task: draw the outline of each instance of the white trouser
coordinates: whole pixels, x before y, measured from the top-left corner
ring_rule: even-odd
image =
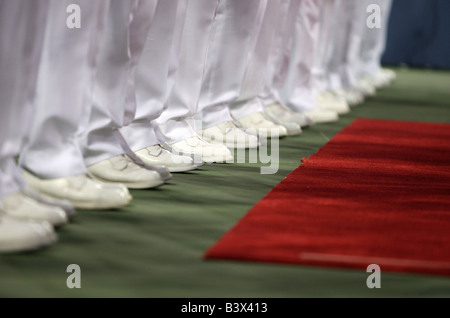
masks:
[[[346,6],[342,3],[347,0],[334,0],[336,1],[334,13],[332,19],[332,23],[331,27],[332,31],[331,42],[327,49],[326,54],[327,65],[326,66],[327,87],[331,90],[339,90],[344,88],[341,78],[341,70],[345,64],[346,52],[348,39],[346,30],[347,30],[348,13],[346,11]]]
[[[367,17],[365,1],[357,0],[347,0],[341,2],[343,13],[340,18],[341,22],[338,24],[341,26],[338,30],[336,46],[340,46],[343,51],[343,59],[340,63],[340,69],[339,74],[341,83],[344,88],[353,87],[357,84],[361,76],[360,63],[360,56],[362,39],[366,28],[366,17]]]
[[[219,0],[186,0],[186,16],[179,45],[174,45],[173,52],[176,74],[167,105],[165,109],[157,120],[159,127],[167,142],[172,143],[188,138],[195,135],[195,128],[194,116],[197,112],[198,104],[208,50],[208,45],[211,34],[211,29],[215,14],[219,4]],[[181,23],[179,18],[176,23]]]
[[[280,95],[283,102],[297,112],[301,112],[312,109],[316,106],[315,96],[313,90],[313,78],[312,74],[315,61],[317,43],[319,36],[320,0],[302,0],[300,4],[300,9],[295,24],[295,28],[290,51],[289,65],[287,67],[286,79],[280,91]]]
[[[180,9],[184,5],[183,1],[180,8],[177,0],[164,0],[158,2],[155,13],[145,40],[145,44],[142,55],[136,67],[134,84],[136,95],[136,109],[133,120],[129,125],[119,128],[126,142],[134,152],[149,146],[164,142],[164,138],[160,132],[155,121],[161,114],[167,101],[170,84],[173,79],[175,73],[170,67],[172,62],[171,49],[174,42],[177,17],[184,19],[185,11]]]
[[[368,75],[375,75],[381,70],[381,58],[383,53],[384,53],[387,36],[388,25],[391,7],[392,5],[392,0],[365,0],[367,6],[374,4],[378,5],[381,10],[381,28],[373,28],[365,27],[364,31],[360,54],[361,72]]]
[[[88,122],[92,101],[92,93],[95,64],[97,54],[98,44],[104,24],[109,4],[109,0],[50,0],[49,14],[37,86],[36,111],[28,142],[25,146],[21,158],[21,164],[35,174],[43,178],[57,178],[86,173],[86,169],[83,158],[81,144]],[[70,4],[77,4],[81,9],[81,28],[68,28],[66,21],[70,13],[65,13]]]
[[[316,94],[320,93],[329,89],[327,74],[329,73],[328,67],[332,52],[334,29],[334,18],[337,8],[338,0],[322,0],[321,2],[320,23],[319,21],[320,29],[320,36],[317,45],[315,62],[313,70],[313,87]]]
[[[134,85],[134,74],[137,63],[143,51],[148,32],[155,13],[158,0],[111,0],[105,32],[102,40],[97,62],[97,68],[93,94],[93,102],[86,139],[83,146],[85,162],[87,166],[91,165],[129,151],[118,129],[128,124],[133,120],[136,108]]]
[[[265,78],[263,90],[260,93],[260,100],[265,107],[274,103],[281,102],[279,91],[284,84],[286,79],[287,69],[289,65],[291,45],[295,27],[295,22],[299,13],[300,4],[301,0],[282,0],[280,4],[278,20],[274,26],[276,28],[273,42],[265,74]]]
[[[48,1],[18,0],[0,0],[0,139],[0,197],[16,192],[24,186],[20,171],[15,162],[15,157],[19,155],[23,144],[26,138],[33,113],[33,102],[41,52],[44,36],[48,6]]]
[[[267,74],[269,67],[270,54],[275,41],[276,32],[276,28],[282,3],[282,0],[270,0],[267,4],[263,18],[259,26],[259,31],[256,37],[256,42],[254,48],[251,53],[247,66],[238,99],[230,105],[231,112],[234,118],[239,119],[253,113],[264,111],[264,105],[258,97],[264,89],[267,78]]]
[[[213,23],[209,45],[205,73],[201,89],[198,108],[197,118],[201,119],[203,129],[228,121],[233,121],[229,108],[230,103],[238,98],[250,53],[256,42],[256,36],[259,29],[258,25],[262,20],[267,0],[221,0]]]

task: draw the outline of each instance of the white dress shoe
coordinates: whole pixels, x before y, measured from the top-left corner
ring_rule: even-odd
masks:
[[[376,88],[373,82],[367,77],[362,77],[354,88],[359,91],[366,96],[370,97],[376,95]]]
[[[280,125],[276,124],[272,121],[262,112],[257,112],[239,119],[238,121],[241,126],[246,130],[253,130],[259,135],[267,137],[283,137],[288,135],[287,131],[285,127]]]
[[[42,196],[48,196],[52,198],[68,200],[75,208],[82,209],[112,209],[124,207],[130,203],[132,198],[126,186],[122,184],[118,184],[106,183],[96,180],[88,174],[84,174],[54,179],[41,179],[24,170],[24,178],[28,185],[38,191]]]
[[[68,218],[64,210],[58,207],[44,204],[28,196],[21,191],[3,197],[1,201],[4,211],[9,215],[16,218],[31,221],[46,221],[55,226],[60,226],[68,222]]]
[[[351,107],[352,106],[356,106],[363,103],[365,100],[364,94],[356,90],[352,89],[348,89],[344,90],[344,95],[343,95]]]
[[[350,108],[346,100],[338,95],[334,94],[330,92],[324,92],[320,94],[319,93],[316,99],[318,107],[325,110],[329,110],[337,112],[339,114],[346,114],[350,112]]]
[[[294,136],[299,135],[302,133],[302,129],[301,128],[298,124],[294,122],[286,121],[278,119],[273,119],[268,116],[271,121],[278,125],[283,126],[286,130],[287,137],[288,136]]]
[[[150,165],[162,165],[168,168],[170,172],[184,172],[193,170],[197,169],[200,165],[194,163],[194,159],[188,156],[184,156],[177,154],[171,152],[159,145],[150,146],[135,152],[139,159],[141,159],[145,164]]]
[[[358,105],[364,102],[365,99],[363,94],[360,92],[356,90],[349,88],[347,89],[343,89],[333,90],[332,93],[339,96],[341,98],[345,100],[350,107],[353,107]]]
[[[274,123],[278,125],[282,126],[286,129],[288,137],[289,136],[301,135],[302,131],[301,126],[292,121],[287,120],[280,118],[271,117],[269,114],[265,113],[268,118],[269,119]]]
[[[380,72],[381,72],[382,76],[383,76],[388,79],[391,83],[397,79],[397,75],[396,72],[390,69],[382,68]]]
[[[224,145],[232,149],[253,149],[259,147],[259,141],[257,135],[248,134],[242,129],[238,127],[235,123],[230,121],[203,130],[199,132],[200,137],[206,141],[210,143]]]
[[[193,136],[180,141],[170,145],[176,152],[184,155],[188,155],[192,157],[200,157],[203,162],[210,163],[221,163],[233,160],[233,156],[229,149],[225,145],[214,144],[207,142],[198,136]]]
[[[275,122],[278,120],[281,122],[294,122],[301,127],[307,127],[314,124],[313,119],[303,114],[295,112],[288,107],[280,103],[275,103],[266,107],[265,112],[268,117]]]
[[[26,252],[36,250],[50,245],[57,242],[58,238],[51,225],[46,222],[29,222],[17,219],[5,214],[4,212],[0,211],[0,253],[7,253]]]
[[[157,187],[165,183],[164,181],[158,172],[149,170],[136,164],[126,155],[119,155],[114,157],[97,163],[88,167],[88,171],[98,180],[109,183],[117,183],[125,185],[130,189],[144,189]]]
[[[396,77],[396,73],[394,71],[387,69],[382,69],[374,76],[372,76],[371,80],[374,86],[378,89],[385,88],[391,85],[393,81],[395,81]]]
[[[72,220],[76,215],[76,210],[70,202],[66,200],[60,200],[48,197],[41,196],[39,192],[28,186],[26,186],[26,187],[22,189],[22,192],[29,197],[41,203],[48,205],[57,207],[61,209],[65,212],[68,219],[68,220]]]
[[[339,116],[337,112],[331,110],[327,110],[319,108],[320,107],[316,107],[311,110],[305,111],[304,114],[312,118],[314,122],[318,124],[321,123],[326,123],[335,122],[339,120]]]

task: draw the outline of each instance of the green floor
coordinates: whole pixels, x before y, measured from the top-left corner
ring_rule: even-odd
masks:
[[[421,275],[382,273],[382,289],[373,290],[366,288],[366,271],[297,266],[217,261],[206,261],[202,259],[203,252],[212,245],[273,187],[300,164],[300,160],[313,154],[339,131],[358,117],[450,123],[450,72],[398,70],[399,80],[390,88],[379,92],[377,97],[356,108],[337,123],[310,127],[300,136],[280,140],[280,169],[276,175],[260,175],[260,164],[229,164],[207,165],[192,173],[176,174],[168,184],[157,190],[131,191],[135,199],[128,208],[118,211],[80,211],[75,222],[59,230],[60,242],[45,250],[31,254],[0,256],[0,296],[7,297],[223,297],[285,297],[289,298],[308,297],[450,297],[450,278]],[[81,289],[68,289],[66,284],[68,264],[78,264],[81,268]]]

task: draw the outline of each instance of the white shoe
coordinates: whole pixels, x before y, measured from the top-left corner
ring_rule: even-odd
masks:
[[[257,134],[262,136],[269,137],[282,137],[287,136],[287,131],[285,127],[280,125],[276,124],[272,121],[262,112],[257,112],[239,119],[238,121],[241,126],[246,130],[255,130]]]
[[[193,159],[188,156],[184,156],[172,153],[158,144],[159,145],[150,146],[135,152],[139,159],[141,159],[145,164],[150,165],[160,165],[164,166],[168,168],[170,172],[184,172],[193,170],[197,169],[199,165],[195,164]]]
[[[276,120],[294,122],[301,127],[307,127],[313,125],[314,121],[309,117],[301,113],[295,112],[288,107],[280,103],[275,103],[266,107],[265,112],[268,117],[273,121],[276,122]]]
[[[331,110],[336,112],[339,114],[346,114],[350,112],[350,108],[346,100],[343,98],[337,95],[330,92],[324,92],[320,94],[319,93],[316,99],[318,107],[325,110]]]
[[[362,77],[354,89],[358,90],[360,92],[365,96],[371,97],[376,95],[376,88],[373,82],[367,77]]]
[[[288,118],[284,118],[281,116],[271,116],[270,112],[266,112],[268,111],[266,109],[265,114],[269,120],[270,120],[274,123],[282,126],[286,129],[288,137],[289,136],[301,135],[302,131],[301,126]]]
[[[314,122],[318,124],[321,123],[326,123],[335,122],[339,120],[339,116],[337,112],[331,110],[327,110],[319,108],[320,107],[315,107],[314,109],[310,110],[304,112],[304,114],[310,117],[314,120]]]
[[[253,149],[259,147],[259,141],[257,136],[251,134],[247,134],[244,130],[240,128],[230,121],[203,130],[198,132],[201,138],[210,143],[224,145],[232,149]]]
[[[360,92],[356,90],[352,89],[340,89],[338,90],[334,90],[333,93],[337,95],[341,98],[345,100],[350,107],[353,107],[358,105],[364,102],[365,99],[363,94]]]
[[[344,91],[344,96],[351,107],[352,106],[356,106],[363,103],[365,100],[364,94],[356,90],[350,89],[348,89]]]
[[[192,157],[200,157],[203,162],[210,163],[221,163],[233,160],[233,155],[227,147],[223,145],[209,143],[202,139],[198,136],[193,136],[178,142],[171,144],[171,146],[175,152],[185,155],[188,155]]]
[[[371,78],[371,80],[374,86],[378,89],[385,88],[391,85],[394,80],[395,82],[396,77],[396,73],[394,71],[387,69],[381,69],[376,75]]]
[[[54,206],[59,208],[63,210],[66,214],[68,220],[72,220],[76,215],[76,210],[70,202],[66,200],[60,200],[42,196],[39,192],[28,186],[27,186],[21,190],[26,196],[30,197],[35,200],[46,205]]]
[[[50,245],[56,242],[58,238],[51,225],[47,222],[29,222],[17,219],[5,214],[6,213],[0,211],[0,253],[5,253],[26,252],[36,250]]]
[[[382,76],[383,76],[388,79],[391,83],[397,79],[397,75],[396,72],[390,69],[382,68],[381,71]]]
[[[68,222],[68,218],[64,210],[58,207],[44,204],[28,196],[21,191],[5,196],[1,201],[4,211],[9,215],[18,219],[21,219],[29,221],[46,221],[55,226],[60,226]]]
[[[63,178],[51,179],[41,179],[24,170],[24,178],[26,182],[43,196],[48,196],[52,198],[68,200],[75,208],[84,209],[114,209],[123,207],[127,205],[131,202],[132,198],[126,186],[122,184],[118,184],[106,183],[96,180],[92,177],[86,174],[71,176]]]
[[[136,164],[126,155],[119,155],[95,164],[88,167],[88,171],[96,178],[101,181],[109,183],[117,183],[125,185],[130,189],[144,189],[157,187],[165,183],[164,181],[159,173],[144,168]]]

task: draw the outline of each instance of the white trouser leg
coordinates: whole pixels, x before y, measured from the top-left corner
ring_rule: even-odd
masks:
[[[280,9],[282,2],[279,0],[270,0],[267,4],[257,37],[257,41],[255,47],[251,53],[238,99],[230,105],[231,112],[234,118],[239,119],[256,112],[263,112],[264,108],[262,102],[257,98],[263,90],[267,79],[266,74],[269,68],[269,61],[271,50],[274,44],[276,31],[276,27]]]
[[[21,164],[35,174],[43,178],[57,178],[86,173],[86,169],[80,144],[87,126],[92,100],[92,92],[97,46],[109,3],[105,0],[92,1],[88,0],[50,0],[49,17],[37,86],[36,113],[30,134],[29,141],[24,148],[21,159]],[[69,15],[65,9],[71,4],[78,4],[81,9],[81,28],[68,28],[66,21]]]
[[[83,148],[86,165],[89,166],[101,161],[114,157],[127,151],[126,146],[120,138],[118,129],[130,123],[134,115],[136,108],[133,76],[136,65],[145,45],[145,39],[155,12],[158,0],[148,0],[144,1],[134,0],[111,0],[105,33],[101,42],[101,46],[97,62],[97,69],[93,97],[93,102],[86,139]]]
[[[186,18],[182,30],[182,35],[180,44],[178,48],[174,48],[174,54],[177,59],[177,71],[174,83],[171,91],[167,107],[162,113],[157,122],[165,138],[168,143],[174,143],[189,137],[195,135],[195,125],[193,116],[196,114],[208,50],[208,45],[211,34],[211,28],[219,2],[219,0],[185,0],[187,5],[186,10]],[[180,24],[180,19],[176,21]]]
[[[336,6],[337,0],[322,0],[321,4],[320,25],[320,36],[318,41],[317,52],[313,73],[313,83],[315,92],[320,93],[329,89],[327,80],[328,66],[330,55],[330,51],[333,41],[333,18],[337,8]]]
[[[362,73],[370,75],[375,75],[380,71],[381,65],[381,58],[384,51],[387,34],[388,23],[392,1],[390,0],[365,0],[367,6],[371,4],[377,4],[381,10],[381,28],[370,28],[368,27],[364,28],[363,39],[361,47],[361,66]]]
[[[257,29],[258,21],[262,19],[267,0],[262,1],[256,0],[221,0],[216,16],[213,23],[209,45],[205,74],[202,85],[199,102],[197,117],[202,120],[203,130],[224,122],[233,120],[229,110],[229,103],[235,100],[239,95],[247,64],[249,55],[255,42],[255,33]]]
[[[178,1],[172,0],[166,0],[158,2],[153,20],[146,38],[144,50],[140,60],[137,65],[135,74],[136,110],[133,121],[127,126],[120,128],[122,135],[132,150],[135,151],[163,142],[164,138],[160,133],[154,120],[158,118],[163,110],[167,99],[167,94],[169,83],[174,74],[170,74],[171,54],[171,48],[173,44],[177,13],[178,11]]]
[[[340,71],[341,67],[344,62],[345,54],[345,48],[342,42],[345,41],[344,33],[345,29],[345,9],[342,2],[345,0],[335,0],[335,4],[332,17],[331,28],[331,36],[330,43],[327,47],[325,54],[326,66],[326,85],[329,90],[339,90],[344,88],[341,82]]]
[[[312,81],[312,71],[315,60],[315,52],[319,35],[320,0],[302,0],[300,4],[300,9],[296,21],[289,62],[285,81],[283,86],[280,91],[280,95],[284,103],[297,112],[302,112],[314,108],[316,104],[313,92]]]
[[[279,16],[276,28],[275,39],[272,47],[266,72],[265,86],[260,94],[260,99],[263,103],[265,107],[277,102],[281,102],[279,91],[284,84],[289,64],[291,44],[295,28],[295,23],[299,10],[301,0],[283,0],[280,5]]]
[[[357,84],[361,75],[360,64],[360,56],[362,39],[364,31],[366,27],[366,9],[364,1],[358,0],[349,0],[343,1],[343,5],[345,12],[345,17],[343,17],[341,35],[344,39],[339,43],[344,46],[345,52],[344,62],[341,67],[340,75],[344,87],[353,87]]]
[[[347,53],[349,37],[348,35],[351,15],[347,9],[346,0],[337,0],[336,8],[333,20],[333,38],[332,47],[329,52],[328,71],[328,84],[331,90],[340,90],[348,87],[346,83],[343,80],[342,73],[347,62]]]
[[[19,191],[24,185],[20,171],[15,162],[14,158],[18,155],[25,140],[31,119],[33,115],[33,101],[35,93],[36,80],[38,72],[48,8],[48,1],[12,0],[0,0],[0,7],[0,144],[0,197]]]

